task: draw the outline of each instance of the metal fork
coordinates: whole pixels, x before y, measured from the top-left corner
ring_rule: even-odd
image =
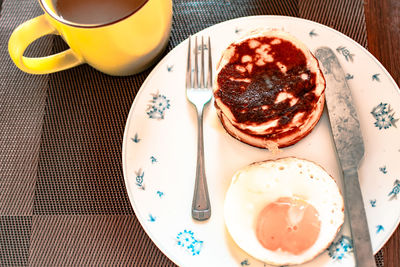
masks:
[[[203,135],[203,110],[205,105],[210,102],[213,94],[212,89],[212,72],[211,49],[210,38],[208,38],[208,73],[207,82],[205,82],[204,55],[204,45],[203,36],[201,39],[201,49],[200,78],[198,74],[199,69],[198,66],[198,52],[197,35],[195,39],[194,68],[193,79],[192,78],[191,49],[191,37],[189,37],[187,62],[186,83],[186,95],[188,100],[195,106],[197,113],[198,127],[196,176],[194,193],[192,205],[192,215],[193,219],[201,221],[209,219],[211,215],[211,208],[205,172]]]

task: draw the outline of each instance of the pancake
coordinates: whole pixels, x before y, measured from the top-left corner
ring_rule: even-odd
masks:
[[[273,149],[293,145],[309,134],[319,120],[323,111],[324,101],[325,80],[318,64],[317,60],[303,43],[287,33],[279,30],[254,32],[232,43],[223,53],[217,68],[217,73],[214,85],[215,106],[219,117],[226,131],[238,140],[257,147]]]

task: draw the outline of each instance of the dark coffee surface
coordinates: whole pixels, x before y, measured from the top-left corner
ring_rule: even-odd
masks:
[[[56,0],[56,10],[58,15],[69,21],[76,23],[89,24],[101,24],[113,22],[125,17],[133,13],[142,7],[148,0]]]

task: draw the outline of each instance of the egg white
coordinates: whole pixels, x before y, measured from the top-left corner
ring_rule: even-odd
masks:
[[[236,244],[251,256],[264,262],[275,265],[284,265],[301,264],[314,258],[330,245],[344,221],[344,202],[338,186],[332,177],[321,167],[313,162],[292,157],[271,161],[257,162],[245,167],[234,174],[231,184],[226,194],[224,205],[224,218],[227,229]],[[261,210],[267,205],[282,197],[297,197],[309,203],[318,211],[321,224],[319,236],[314,244],[300,255],[296,255],[286,252],[269,250],[264,248],[256,237],[256,220]]]

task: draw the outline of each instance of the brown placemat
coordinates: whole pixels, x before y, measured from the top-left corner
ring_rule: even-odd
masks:
[[[125,191],[121,160],[123,131],[130,107],[139,88],[151,70],[129,77],[113,77],[105,75],[85,65],[50,75],[34,76],[22,73],[12,63],[5,48],[11,31],[23,21],[41,14],[39,4],[34,0],[4,0],[0,21],[1,61],[0,109],[1,119],[0,138],[2,175],[1,180],[1,193],[0,244],[8,249],[0,249],[0,266],[7,266],[116,265],[153,266],[174,266],[172,262],[161,253],[144,232],[134,214]],[[173,30],[166,53],[190,35],[202,29],[233,18],[255,15],[286,15],[306,18],[328,25],[351,37],[362,45],[366,47],[366,34],[362,0],[313,1],[293,0],[280,1],[250,0],[207,0],[202,1],[174,0]],[[36,56],[53,53],[67,48],[65,44],[59,37],[48,37],[37,41],[28,52]],[[383,266],[382,254],[377,254],[378,266]]]

